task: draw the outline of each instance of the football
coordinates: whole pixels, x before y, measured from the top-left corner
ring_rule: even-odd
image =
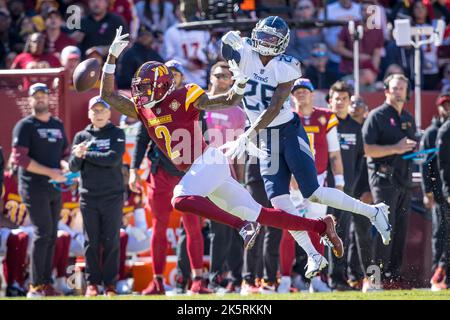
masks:
[[[78,65],[74,71],[73,76],[73,83],[76,91],[81,92],[85,91],[92,88],[95,84],[99,78],[101,72],[100,65],[97,59],[93,58],[85,60]]]

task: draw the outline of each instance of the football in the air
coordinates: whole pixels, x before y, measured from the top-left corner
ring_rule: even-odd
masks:
[[[85,91],[92,88],[98,80],[101,73],[101,69],[98,60],[94,58],[90,58],[81,62],[74,71],[73,76],[73,83],[76,91],[81,92]]]

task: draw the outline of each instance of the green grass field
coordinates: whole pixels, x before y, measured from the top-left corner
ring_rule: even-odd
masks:
[[[247,300],[450,300],[450,290],[435,292],[428,290],[400,290],[398,291],[386,291],[365,293],[355,292],[313,293],[315,294],[303,293],[280,294],[264,295],[260,294],[248,296],[243,296],[238,294],[216,295],[202,295],[190,296],[186,295],[172,296],[141,296],[137,295],[119,296],[111,298],[101,296],[94,298],[85,298],[81,296],[76,296],[57,298],[44,298],[52,300],[238,300],[242,301]],[[1,300],[11,299],[2,297]]]

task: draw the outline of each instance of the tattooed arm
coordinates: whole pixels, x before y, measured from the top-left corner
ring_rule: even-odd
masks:
[[[227,93],[210,96],[206,94],[201,95],[194,103],[194,107],[200,110],[205,110],[207,111],[230,108],[229,107],[238,105],[241,100],[243,96],[238,94],[234,91],[230,90],[232,91],[227,92]],[[237,86],[242,89],[245,89],[246,84],[241,84]]]
[[[101,98],[107,102],[115,109],[121,113],[127,116],[134,118],[138,118],[133,101],[127,97],[116,92],[114,87],[115,85],[115,79],[114,74],[110,74],[103,72],[102,77],[100,89],[100,94]],[[116,64],[116,59],[113,55],[109,54],[107,61],[108,64]]]

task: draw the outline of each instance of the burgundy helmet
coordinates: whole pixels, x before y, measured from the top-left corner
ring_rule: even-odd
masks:
[[[173,91],[175,87],[175,84],[172,72],[162,63],[155,61],[150,61],[143,64],[137,71],[132,79],[131,88],[132,96],[137,107],[151,108],[161,101]]]

